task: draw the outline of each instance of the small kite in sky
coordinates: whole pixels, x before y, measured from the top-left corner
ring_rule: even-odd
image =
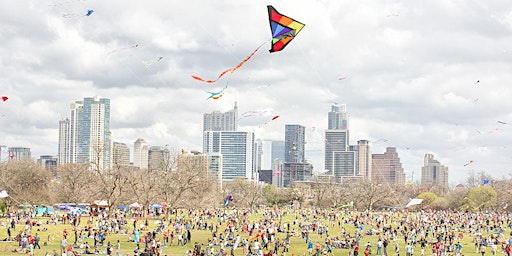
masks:
[[[480,80],[477,80],[475,84],[481,83],[480,82]]]
[[[338,78],[338,80],[343,80],[347,78],[348,77],[342,77]]]
[[[275,116],[270,120],[275,120],[281,116],[277,115]]]
[[[463,167],[465,167],[473,163],[475,161],[471,160],[467,163],[463,165],[465,166]]]
[[[7,96],[2,96],[1,98],[3,102],[4,100],[4,102],[8,100],[8,97]]]
[[[272,36],[271,47],[270,52],[275,52],[283,50],[295,37],[301,30],[305,25],[304,24],[284,15],[280,14],[273,6],[269,5],[267,6],[268,12],[270,25]]]
[[[146,67],[147,68],[152,65],[158,62],[163,59],[162,55],[161,57],[159,57],[156,59],[146,61],[142,61],[142,65],[143,63]]]
[[[501,124],[507,125],[506,124],[508,123],[498,120],[497,122]]]
[[[274,172],[273,171],[272,176],[275,176],[281,174],[282,170],[278,170]]]
[[[107,56],[113,53],[121,51],[130,49],[135,48],[136,48],[140,45],[138,44],[133,45],[128,47],[121,48],[111,51],[108,53],[107,52]]]
[[[260,45],[247,57],[236,66],[225,70],[220,73],[216,79],[212,80],[210,80],[204,79],[198,76],[192,75],[192,78],[196,79],[196,80],[209,83],[213,83],[215,82],[225,75],[229,73],[231,75],[238,69],[242,67],[245,63],[251,59],[260,48],[263,45]]]
[[[74,14],[64,14],[63,17],[66,18],[82,17],[91,16],[94,12],[94,10],[92,9],[88,9],[86,13],[84,15]]]
[[[207,100],[211,98],[215,100],[218,99],[223,96],[224,92],[224,91],[227,87],[227,84],[225,87],[220,90],[221,91],[215,92],[208,91],[206,92],[210,94],[210,95],[207,99]]]
[[[240,119],[253,116],[267,116],[271,114],[271,110],[269,109],[265,109],[263,110],[259,110],[247,111],[243,113],[241,118]]]

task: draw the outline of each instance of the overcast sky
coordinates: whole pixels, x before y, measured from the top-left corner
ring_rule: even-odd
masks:
[[[131,145],[138,138],[143,138],[151,145],[169,145],[175,149],[202,150],[202,115],[216,110],[229,111],[237,101],[240,113],[267,110],[268,116],[242,118],[239,130],[254,131],[260,139],[284,140],[284,124],[300,124],[306,126],[306,157],[313,162],[315,171],[323,171],[324,131],[327,127],[327,115],[333,102],[346,104],[349,115],[350,141],[352,145],[362,138],[373,142],[373,153],[383,153],[386,147],[396,147],[409,179],[419,179],[425,153],[433,153],[436,159],[449,168],[450,183],[461,181],[470,173],[486,172],[500,178],[512,174],[512,2],[508,0],[379,0],[251,1],[229,0],[172,0],[150,1],[114,0],[54,1],[2,0],[0,4],[0,94],[10,98],[0,104],[0,145],[31,147],[33,157],[57,154],[58,136],[58,121],[69,116],[69,103],[96,95],[111,99],[111,127],[113,140]],[[270,53],[270,32],[267,9],[268,3],[282,13],[307,25],[282,52]],[[232,74],[223,96],[219,100],[205,99],[210,95],[205,91],[219,91],[227,84],[227,76],[212,85],[191,79],[191,74],[212,79],[225,69],[235,66],[263,43],[262,48],[241,68]],[[89,8],[95,10],[91,16],[85,16]],[[270,122],[275,114],[281,117]]]

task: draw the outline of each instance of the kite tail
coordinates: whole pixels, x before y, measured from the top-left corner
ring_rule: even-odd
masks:
[[[233,74],[236,70],[240,68],[253,57],[256,53],[265,43],[264,43],[260,45],[247,57],[236,66],[225,70],[219,74],[217,78],[214,80],[207,80],[195,75],[192,75],[192,78],[202,82],[213,83],[217,81],[222,77],[228,73]]]

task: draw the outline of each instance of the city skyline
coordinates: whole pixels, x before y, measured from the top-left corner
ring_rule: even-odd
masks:
[[[325,130],[329,128],[326,114],[332,103],[345,103],[350,109],[350,145],[361,139],[372,142],[372,153],[384,153],[387,147],[396,147],[408,179],[418,180],[425,153],[433,153],[450,171],[450,182],[461,182],[472,173],[485,172],[496,177],[508,176],[512,171],[509,164],[512,157],[512,101],[512,71],[512,3],[504,1],[460,2],[437,0],[425,2],[398,0],[371,3],[363,1],[271,1],[264,3],[223,0],[214,5],[195,0],[185,2],[173,0],[144,3],[137,1],[74,1],[48,6],[47,2],[6,0],[0,3],[5,13],[0,19],[4,27],[0,49],[0,94],[9,98],[0,102],[0,145],[31,147],[32,156],[57,155],[59,130],[55,122],[69,116],[68,104],[84,97],[96,95],[111,99],[111,129],[113,140],[132,146],[136,138],[143,138],[151,145],[169,145],[181,149],[202,151],[202,114],[232,109],[234,101],[238,103],[238,129],[254,132],[256,139],[282,140],[284,124],[303,124],[306,132],[306,158],[312,162],[317,172],[323,169]],[[270,53],[270,32],[266,4],[272,4],[277,10],[306,24],[299,34],[283,51]],[[236,66],[262,44],[261,48],[244,65],[213,83],[205,83],[193,79],[192,74],[214,80],[222,71]],[[89,16],[62,17],[71,13],[81,13],[89,9],[96,10]],[[208,99],[209,92],[224,92],[218,100]],[[246,118],[243,113],[261,113]]]

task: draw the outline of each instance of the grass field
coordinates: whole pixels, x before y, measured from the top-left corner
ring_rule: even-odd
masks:
[[[58,224],[56,225],[44,225],[43,227],[33,227],[32,234],[38,233],[41,238],[41,249],[34,249],[34,255],[45,255],[46,251],[53,255],[53,250],[60,252],[59,244],[62,237],[63,229],[72,230],[71,224]],[[206,244],[211,235],[210,231],[204,230],[192,230],[191,242],[184,246],[177,246],[176,238],[173,245],[163,248],[163,255],[185,255],[186,250],[192,250],[194,242],[201,244]],[[118,239],[121,244],[121,251],[122,255],[133,255],[133,251],[135,247],[135,243],[129,241],[130,235],[124,234],[111,234],[106,237],[105,244],[109,241],[112,245],[116,245]],[[292,236],[290,240],[290,245],[289,252],[285,255],[302,255],[307,252],[307,245],[304,239],[297,236]],[[338,226],[337,220],[333,227],[329,221],[320,219],[324,224],[329,226],[329,235],[332,237],[340,236],[340,231],[343,226],[349,234],[355,234],[355,226],[350,222]],[[463,255],[477,255],[472,239],[472,234],[466,232],[463,239],[455,242],[460,241],[463,246]],[[20,248],[17,242],[0,242],[0,255],[18,255],[21,253],[13,253],[12,250]],[[374,256],[376,251],[377,234],[376,235],[363,236],[360,241],[360,251],[359,255],[363,255],[364,245],[369,242],[372,246]],[[321,237],[317,234],[311,232],[309,236],[314,243],[318,242],[324,246],[325,234]],[[396,240],[399,245],[401,255],[405,255],[405,244],[403,236],[399,235]],[[345,249],[333,249],[334,255],[348,255],[353,250]],[[150,232],[157,227],[156,218],[148,218]],[[291,211],[287,216],[283,217],[282,223],[288,222],[292,223],[294,219],[294,215]],[[0,227],[0,238],[3,239],[7,236],[5,225]],[[395,242],[391,241],[388,250],[388,255],[394,255],[394,246]],[[262,218],[261,213],[251,215],[251,221],[256,221]],[[419,244],[414,248],[414,255],[420,255],[420,249]],[[286,233],[278,233],[277,237],[282,241],[286,237]],[[242,255],[242,250],[240,246],[235,250],[235,255]],[[74,235],[71,233],[68,237],[68,243],[73,243]],[[100,254],[106,254],[106,245],[100,248]],[[132,231],[132,225],[128,217],[128,223],[125,227]],[[425,251],[425,255],[431,255],[431,247],[427,247]],[[12,232],[13,237],[24,225],[18,225],[16,231]],[[94,242],[92,238],[87,238],[83,242],[87,241],[91,246]],[[157,240],[162,241],[162,234],[157,234]],[[292,226],[291,231],[295,230],[298,235],[298,227]],[[505,229],[505,237],[508,238],[509,229]],[[47,231],[36,231],[44,227],[48,228]],[[487,255],[492,255],[490,248],[487,248]],[[223,224],[218,230],[223,230],[226,224]],[[274,248],[273,244],[269,244],[269,250]],[[86,223],[87,218],[83,217],[82,223]],[[248,234],[246,233],[240,236],[248,238]],[[219,245],[214,250],[219,252]],[[141,243],[141,250],[145,246]],[[498,247],[498,254],[502,254],[499,249]],[[216,219],[212,219],[209,221],[217,221]],[[44,241],[48,245],[43,246]],[[75,249],[81,253],[81,249]],[[365,231],[369,228],[367,224]],[[46,219],[41,218],[45,223]],[[283,255],[280,251],[278,255]]]

